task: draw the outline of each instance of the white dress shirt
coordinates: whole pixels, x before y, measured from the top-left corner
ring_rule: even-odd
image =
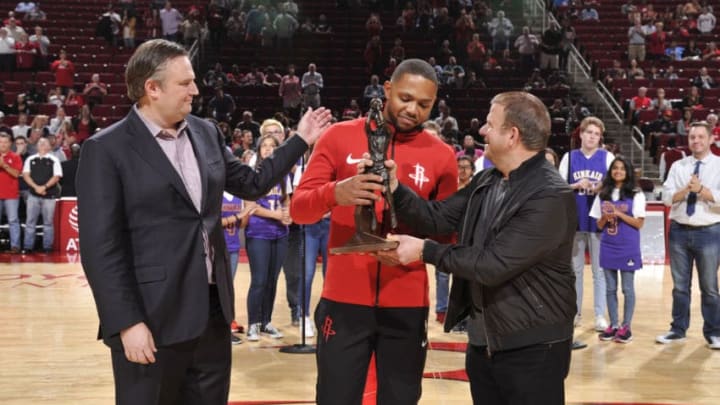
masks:
[[[672,204],[672,198],[675,193],[687,186],[693,173],[697,159],[693,156],[686,157],[674,163],[671,167],[667,179],[663,185],[663,201],[665,205],[671,207],[669,218],[681,224],[693,226],[705,226],[720,223],[720,158],[710,153],[701,161],[698,177],[702,185],[712,193],[714,202],[709,202],[698,196],[695,212],[691,217],[686,214],[686,200]]]

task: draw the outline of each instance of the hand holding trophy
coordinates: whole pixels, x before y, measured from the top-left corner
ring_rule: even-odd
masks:
[[[382,194],[385,208],[389,214],[391,228],[396,229],[397,221],[391,197],[389,193],[389,178],[385,163],[387,156],[387,150],[393,136],[388,132],[382,113],[382,101],[376,98],[371,101],[365,127],[365,131],[368,138],[368,146],[372,166],[367,168],[366,173],[377,175],[381,177],[384,186]],[[332,254],[360,253],[374,252],[396,248],[399,242],[388,240],[381,236],[381,231],[376,215],[374,205],[356,205],[355,210],[355,221],[356,231],[352,238],[342,246],[330,249]]]

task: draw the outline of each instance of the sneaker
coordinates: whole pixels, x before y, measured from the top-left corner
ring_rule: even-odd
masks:
[[[572,342],[572,350],[577,350],[586,348],[588,345],[585,343],[581,341],[576,340]]]
[[[709,348],[715,350],[720,350],[720,336],[711,336],[709,337],[710,343],[708,343],[708,345]]]
[[[617,332],[613,340],[618,343],[627,343],[631,341],[632,339],[632,334],[630,329],[627,325],[623,325]]]
[[[310,317],[306,317],[304,318],[305,332],[305,337],[313,337],[316,335],[315,334],[312,322],[311,323]],[[299,328],[300,330],[299,334],[300,333],[302,333],[302,326],[301,324]]]
[[[656,342],[662,344],[667,344],[675,342],[680,342],[686,340],[685,336],[683,336],[677,333],[671,331],[663,335],[660,335],[656,337]]]
[[[599,332],[603,332],[607,329],[609,325],[607,321],[604,316],[600,315],[601,316],[596,316],[595,321],[595,331]]]
[[[271,338],[276,339],[282,338],[284,336],[279,330],[275,328],[272,324],[268,323],[262,328],[261,332],[269,335]]]
[[[574,327],[578,327],[581,324],[582,318],[580,314],[576,314],[574,318],[574,324],[573,322]]]
[[[441,323],[439,324],[444,324],[445,320],[446,314],[445,312],[436,312],[436,322]]]
[[[451,329],[451,333],[463,334],[467,333],[467,322],[466,320],[462,320],[456,325]]]
[[[300,322],[299,318],[292,318],[291,323],[292,326],[295,327],[300,326]]]
[[[260,324],[251,324],[248,329],[247,336],[247,340],[250,341],[259,341],[259,336]]]
[[[242,339],[234,334],[231,334],[231,344],[234,345],[238,345],[242,343],[243,343]]]
[[[241,333],[243,332],[242,327],[239,326],[235,320],[234,319],[231,323],[230,328],[231,332],[236,333]]]
[[[609,341],[614,339],[618,331],[617,327],[608,326],[605,330],[601,332],[598,336],[601,341]]]

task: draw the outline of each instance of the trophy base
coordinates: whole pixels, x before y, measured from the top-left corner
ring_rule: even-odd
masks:
[[[365,253],[394,249],[400,244],[396,241],[391,241],[375,235],[363,232],[358,232],[344,245],[339,247],[331,248],[329,253],[334,254]]]

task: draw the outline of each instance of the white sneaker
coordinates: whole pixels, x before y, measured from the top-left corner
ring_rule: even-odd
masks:
[[[606,320],[604,316],[600,315],[601,316],[596,316],[595,321],[595,331],[599,332],[603,332],[607,329],[609,325],[607,320]]]
[[[314,337],[315,335],[313,324],[310,319],[310,317],[305,317],[304,319],[305,331],[305,337]],[[300,330],[299,333],[302,334],[302,325],[303,327],[302,323],[299,327]]]
[[[276,328],[273,325],[269,323],[262,328],[261,332],[267,334],[272,338],[275,339],[279,339],[285,336]]]
[[[710,336],[710,343],[708,343],[708,347],[711,349],[716,350],[720,350],[720,336]]]
[[[249,341],[259,341],[259,336],[260,324],[258,323],[256,324],[252,324],[249,326],[246,338]]]

